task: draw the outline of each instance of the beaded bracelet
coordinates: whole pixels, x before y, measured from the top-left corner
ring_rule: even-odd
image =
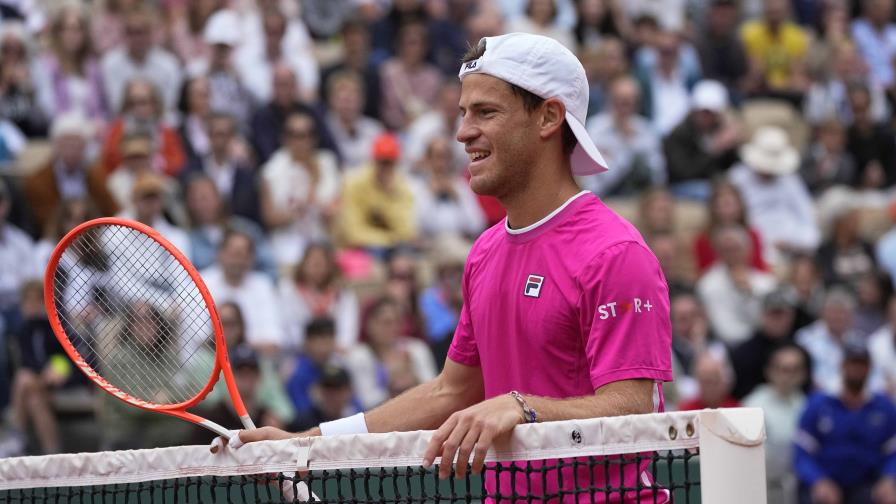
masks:
[[[524,397],[518,392],[514,390],[509,393],[520,405],[523,411],[524,420],[528,423],[537,423],[537,413],[535,409],[530,407]]]

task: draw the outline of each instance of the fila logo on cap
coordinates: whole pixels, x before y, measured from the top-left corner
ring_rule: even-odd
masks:
[[[528,297],[539,298],[541,289],[544,281],[544,277],[537,275],[529,275],[526,282],[524,290],[524,295]]]

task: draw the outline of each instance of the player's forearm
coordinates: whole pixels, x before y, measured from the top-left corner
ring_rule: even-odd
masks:
[[[539,422],[591,418],[635,414],[650,413],[654,411],[653,396],[653,390],[654,384],[652,380],[626,380],[622,382],[611,383],[599,389],[592,395],[563,399],[558,399],[543,397],[523,395],[531,408],[536,410]]]
[[[382,432],[424,430],[436,429],[453,413],[474,404],[482,399],[481,394],[447,384],[440,376],[430,381],[417,386],[366,413],[365,418],[369,432]]]

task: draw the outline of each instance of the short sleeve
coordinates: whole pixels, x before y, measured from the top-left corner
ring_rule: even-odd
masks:
[[[448,358],[458,363],[470,366],[480,366],[480,357],[474,334],[469,308],[470,301],[469,290],[470,261],[468,260],[464,268],[462,283],[463,299],[464,299],[458,323],[448,353]]]
[[[671,368],[671,330],[668,288],[657,259],[647,247],[639,242],[632,241],[612,245],[602,252],[583,269],[578,278],[581,289],[579,311],[592,385],[596,389],[608,383],[629,379],[650,379],[670,382],[673,378]]]

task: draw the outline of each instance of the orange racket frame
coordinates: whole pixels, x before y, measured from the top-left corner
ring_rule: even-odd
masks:
[[[203,400],[217,383],[219,374],[223,372],[225,382],[231,399],[243,425],[247,430],[255,428],[238,391],[227,353],[223,330],[212,296],[197,270],[179,250],[153,228],[132,220],[106,217],[91,220],[77,226],[63,237],[55,248],[50,258],[44,277],[44,299],[50,323],[57,338],[68,355],[80,370],[104,390],[122,401],[149,411],[159,412],[198,424],[226,438],[230,438],[234,432],[216,423],[186,411]],[[83,358],[71,342],[66,334],[58,313],[54,293],[54,278],[62,255],[71,243],[89,229],[111,225],[127,227],[145,234],[164,248],[178,261],[194,282],[206,304],[213,327],[215,340],[215,361],[213,371],[204,388],[194,398],[175,404],[156,404],[131,396],[108,382]]]

